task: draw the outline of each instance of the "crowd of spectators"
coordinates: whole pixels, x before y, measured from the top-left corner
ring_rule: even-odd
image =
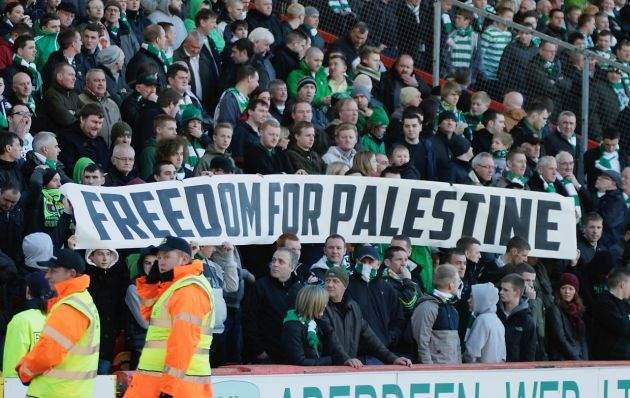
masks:
[[[40,264],[62,247],[75,248],[73,207],[59,190],[66,183],[114,187],[233,173],[261,174],[343,175],[433,181],[544,192],[574,199],[579,249],[573,260],[532,258],[527,240],[514,236],[502,255],[481,252],[478,240],[465,236],[450,250],[413,245],[408,236],[394,236],[390,245],[348,244],[342,235],[332,235],[319,244],[300,245],[299,237],[285,233],[271,246],[206,246],[191,242],[193,258],[204,263],[204,274],[213,286],[215,321],[211,360],[213,366],[231,363],[345,364],[353,367],[382,363],[401,364],[606,359],[630,359],[630,164],[619,143],[626,138],[630,119],[630,76],[618,70],[594,63],[589,134],[600,144],[583,155],[576,149],[582,55],[558,53],[556,44],[536,41],[527,32],[514,33],[504,25],[443,4],[444,73],[450,77],[441,87],[431,87],[413,71],[431,64],[431,3],[417,0],[332,1],[288,5],[285,19],[275,13],[287,5],[269,0],[211,2],[195,0],[71,0],[6,1],[0,27],[0,105],[0,333],[9,339],[23,324],[19,315],[26,310],[44,311],[52,288],[42,281],[45,270]],[[155,248],[114,251],[96,247],[81,252],[101,321],[99,374],[137,363],[147,326],[133,281],[149,273],[158,255]],[[624,0],[603,0],[596,6],[581,1],[505,0],[494,4],[473,0],[475,6],[629,64],[628,6]],[[4,355],[5,373],[19,360],[14,348]],[[326,44],[317,28],[323,28],[339,38]],[[383,53],[397,58],[389,70],[381,63]],[[492,98],[503,98],[502,108],[492,107]],[[575,178],[580,165],[586,178]]]

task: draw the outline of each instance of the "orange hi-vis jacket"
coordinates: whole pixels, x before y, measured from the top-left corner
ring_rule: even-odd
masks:
[[[30,352],[23,357],[16,366],[17,375],[23,383],[28,383],[34,378],[49,371],[62,362],[68,352],[81,338],[89,326],[89,319],[82,313],[70,305],[61,305],[48,316],[43,330],[38,341]],[[48,312],[58,302],[69,295],[87,290],[90,283],[89,275],[84,275],[59,283],[54,286],[58,295],[48,301]]]
[[[202,332],[201,327],[196,320],[204,319],[212,310],[211,299],[205,291],[194,283],[177,289],[172,294],[166,306],[167,312],[173,321],[170,334],[167,341],[164,366],[166,371],[152,373],[137,371],[134,375],[130,385],[125,394],[125,398],[157,398],[162,393],[170,394],[175,398],[202,398],[213,397],[210,383],[199,383],[188,380],[184,377],[176,377],[175,374],[184,374],[198,348]],[[149,320],[154,305],[165,291],[178,280],[191,275],[202,275],[203,265],[201,261],[195,260],[191,264],[174,267],[174,281],[146,284],[146,277],[137,278],[137,289],[141,304],[141,310],[144,317]]]

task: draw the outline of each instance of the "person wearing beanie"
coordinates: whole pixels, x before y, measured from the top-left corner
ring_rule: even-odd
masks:
[[[308,6],[304,8],[305,17],[304,15],[304,23],[297,29],[302,32],[309,38],[311,42],[311,46],[317,47],[324,51],[326,44],[324,40],[319,33],[318,29],[320,18],[320,14],[316,7]]]
[[[46,305],[47,301],[51,296],[50,286],[45,277],[45,272],[41,270],[37,270],[28,274],[25,279],[26,288],[25,295],[26,299],[21,311],[14,316],[8,324],[4,343],[3,362],[2,372],[4,377],[17,377],[16,366],[19,360],[31,350],[39,338],[43,330],[46,317]]]
[[[140,45],[135,35],[131,30],[128,24],[123,21],[124,10],[120,3],[116,0],[109,0],[105,3],[104,10],[104,16],[103,21],[110,39],[110,44],[118,46],[124,52],[125,60],[129,60],[133,57],[140,47]]]
[[[450,174],[448,180],[448,182],[455,184],[461,184],[472,185],[473,182],[469,175],[472,169],[470,163],[474,156],[471,144],[463,135],[454,135],[450,141],[449,148],[453,157],[450,162]]]
[[[372,111],[372,115],[368,118],[366,128],[368,133],[362,136],[360,140],[360,144],[362,148],[376,154],[381,154],[386,155],[384,137],[386,131],[389,124],[389,119],[385,110],[380,107],[375,107]]]
[[[349,275],[346,269],[337,265],[328,269],[325,274],[325,286],[329,299],[323,317],[333,328],[334,332],[342,347],[345,360],[345,364],[358,368],[366,363],[357,358],[361,352],[377,359],[383,363],[393,364],[410,365],[411,361],[405,358],[400,358],[394,354],[383,344],[363,317],[362,312],[357,302],[353,300],[350,294],[346,294],[349,282]]]
[[[64,212],[64,206],[60,189],[61,185],[60,176],[57,170],[48,168],[38,168],[33,173],[31,177],[28,199],[28,202],[25,208],[29,209],[30,213],[26,212],[27,220],[27,231],[32,232],[44,232],[50,235],[54,242],[56,241],[57,231],[57,226],[61,217]]]
[[[122,105],[124,99],[130,91],[124,76],[121,72],[124,70],[126,57],[121,48],[115,45],[111,45],[101,50],[98,50],[95,60],[97,67],[105,73],[107,91],[111,99],[119,105]]]
[[[88,165],[95,164],[93,160],[87,157],[82,157],[77,160],[74,167],[73,172],[73,176],[72,178],[74,183],[79,184],[83,183],[82,179],[84,170]]]
[[[368,133],[367,123],[376,109],[384,110],[381,106],[377,105],[377,101],[373,101],[369,87],[362,85],[356,84],[352,87],[351,96],[356,102],[358,109],[358,117],[356,123],[357,130],[361,136]]]
[[[115,123],[112,127],[111,132],[111,143],[110,148],[113,152],[114,147],[119,144],[127,145],[131,145],[132,140],[133,132],[131,128],[125,121],[120,121]]]
[[[476,284],[471,287],[471,295],[468,301],[474,319],[471,326],[466,332],[465,345],[464,362],[493,363],[501,363],[506,361],[505,327],[499,319],[497,315],[497,304],[499,300],[499,290],[490,282],[483,284]]]
[[[430,138],[437,175],[439,181],[448,181],[450,173],[450,161],[454,158],[450,149],[450,141],[455,135],[457,119],[456,115],[451,111],[443,111],[437,118],[437,132]]]
[[[563,273],[560,277],[558,287],[554,293],[554,305],[547,309],[546,318],[548,326],[547,331],[549,342],[548,346],[549,360],[557,361],[576,360],[589,360],[585,324],[583,318],[585,308],[579,294],[580,288],[580,284],[577,276],[570,273]]]
[[[205,153],[205,149],[208,145],[210,141],[208,136],[208,132],[204,130],[203,121],[203,116],[200,110],[197,107],[187,106],[182,113],[183,132],[188,142],[188,155],[184,163],[186,168],[193,171],[198,163]]]
[[[38,265],[38,262],[42,262],[47,260],[53,256],[53,242],[51,238],[48,234],[41,232],[36,232],[25,236],[22,245],[22,250],[24,254],[24,262],[27,269],[29,271],[39,270],[46,271],[47,269]]]

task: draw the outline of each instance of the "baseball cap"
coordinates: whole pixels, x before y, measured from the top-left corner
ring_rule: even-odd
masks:
[[[136,80],[136,84],[153,85],[157,85],[158,79],[157,73],[145,73],[140,75],[139,75],[137,79]]]
[[[37,263],[39,266],[49,268],[60,268],[73,269],[82,274],[85,270],[85,265],[84,261],[79,254],[74,251],[70,249],[65,248],[57,251],[49,260]]]
[[[366,257],[370,257],[374,260],[378,260],[379,258],[377,251],[373,246],[369,245],[364,245],[366,246],[361,246],[357,251],[355,258],[359,261],[364,258]]]
[[[601,176],[603,176],[609,178],[615,182],[617,186],[617,187],[621,187],[622,183],[621,175],[617,171],[611,170],[604,170],[606,171],[602,171]]]
[[[169,252],[167,251],[179,250],[186,253],[192,257],[192,253],[191,248],[188,242],[182,238],[171,236],[167,236],[157,248],[158,251]]]

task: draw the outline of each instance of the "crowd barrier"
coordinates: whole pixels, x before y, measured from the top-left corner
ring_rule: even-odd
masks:
[[[213,369],[213,398],[430,398],[630,398],[630,361],[612,362],[585,361],[581,362],[536,362],[532,363],[445,365],[415,365],[410,368],[399,366],[371,366],[355,370],[344,366],[316,367],[305,367],[281,365],[257,365],[229,366]],[[122,390],[129,384],[134,372],[117,372],[118,386]]]
[[[0,390],[0,398],[25,398],[28,387],[23,385],[18,378],[6,378],[0,377],[0,383],[2,387]],[[96,387],[94,396],[89,398],[112,398],[116,397],[116,376],[112,375],[105,375],[96,377]]]

